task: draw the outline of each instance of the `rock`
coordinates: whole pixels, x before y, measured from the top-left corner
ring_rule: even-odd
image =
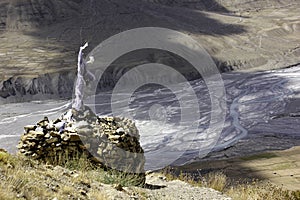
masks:
[[[65,123],[64,121],[60,121],[60,122],[54,124],[56,130],[59,131],[61,127],[63,127]]]
[[[117,141],[122,137],[119,135],[109,135],[108,139],[112,141],[112,140],[114,141],[118,140]]]
[[[38,122],[37,125],[38,125],[43,128],[46,128],[49,123],[49,121],[48,117],[44,117],[44,119]]]
[[[115,183],[114,188],[119,191],[123,191],[123,188],[121,184],[116,184]]]
[[[27,133],[32,130],[34,130],[38,127],[35,125],[28,125],[24,127],[25,133]]]
[[[0,152],[7,153],[9,153],[4,149],[0,148]]]
[[[105,118],[104,118],[106,122],[113,122],[114,120],[114,118],[112,117],[107,117]]]
[[[49,144],[58,142],[59,139],[56,137],[50,137],[50,138],[45,141],[45,142]]]
[[[38,139],[42,138],[42,136],[43,138],[45,134],[43,133],[45,132],[40,131],[29,131],[29,134],[32,135]]]
[[[116,131],[117,134],[121,135],[125,133],[125,132],[123,128],[118,128]]]
[[[66,127],[65,130],[66,132],[73,133],[77,133],[79,132],[75,132],[77,131],[72,127]]]
[[[59,119],[55,119],[57,120],[53,121],[53,124],[57,124],[57,123],[61,122],[61,119],[57,118]]]
[[[62,140],[67,142],[67,140],[68,142],[70,138],[68,134],[61,134],[61,138]],[[67,143],[66,142],[66,144],[67,144]]]
[[[69,139],[72,143],[73,142],[81,141],[80,136],[78,134],[74,134],[72,133],[70,134],[69,135]]]
[[[87,196],[87,192],[81,189],[80,191],[79,191],[81,195],[86,196]]]
[[[55,137],[60,137],[60,134],[58,132],[52,131],[50,132],[50,136]]]
[[[34,141],[39,140],[33,135],[24,135],[21,137],[21,141],[25,142],[26,141]]]
[[[42,127],[38,127],[34,130],[38,132],[43,132],[44,129]]]

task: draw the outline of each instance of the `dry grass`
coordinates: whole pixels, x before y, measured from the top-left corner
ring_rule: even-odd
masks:
[[[199,187],[203,187],[204,184],[203,181],[196,179],[195,176],[192,175],[187,173],[183,173],[182,170],[177,176],[174,172],[173,173],[171,168],[167,167],[168,168],[163,169],[161,173],[165,176],[168,181],[176,180],[180,180],[188,183],[194,186]]]
[[[97,166],[92,164],[84,157],[69,159],[63,158],[66,162],[61,166],[50,165],[46,163],[39,163],[29,159],[20,155],[10,155],[4,152],[0,152],[0,199],[6,200],[23,199],[55,199],[53,198],[61,199],[87,199],[106,200],[108,199],[104,190],[98,187],[101,183],[96,180],[100,177],[105,177],[107,173],[103,170],[98,169]],[[62,164],[62,160],[57,159],[57,164]],[[92,182],[97,186],[92,187]]]
[[[54,158],[43,161],[42,163],[32,160],[21,155],[11,155],[4,152],[0,152],[0,200],[21,199],[87,199],[106,200],[111,199],[107,194],[113,195],[114,185],[119,185],[121,187],[137,185],[141,179],[139,178],[139,174],[133,174],[121,172],[114,170],[103,169],[101,166],[94,163],[87,159],[87,157],[83,155],[75,155],[71,157],[67,154],[59,154]]]
[[[95,190],[94,190],[90,192],[90,194],[89,198],[95,200],[107,200],[108,198],[103,192]]]
[[[149,197],[147,193],[146,191],[145,193],[145,190],[136,187],[136,188],[131,189],[133,190],[132,195],[133,196],[137,197],[136,199],[142,200],[146,200],[150,198]]]
[[[21,156],[12,156],[4,152],[0,152],[0,199],[6,200],[23,199],[51,199],[55,198],[62,199],[88,199],[105,200],[110,199],[107,192],[107,188],[102,184],[120,185],[121,187],[135,184],[138,179],[138,175],[132,174],[126,174],[113,170],[106,171],[92,164],[84,157],[65,160],[64,166],[56,166],[38,163]],[[167,169],[162,172],[168,180],[179,179],[189,183],[194,186],[201,187],[207,187],[215,189],[226,194],[234,200],[300,200],[300,191],[292,192],[265,182],[259,181],[254,181],[250,183],[245,183],[241,184],[229,179],[221,172],[210,173],[205,175],[198,174],[194,175],[184,173],[174,174],[171,169]],[[136,195],[141,199],[147,199],[147,193],[141,188],[134,187],[132,195]]]
[[[227,195],[231,197],[235,200],[254,200],[258,199],[269,200],[298,200],[300,199],[299,192],[290,191],[274,185],[268,182],[257,182],[255,181],[251,183],[238,185],[234,187],[231,186],[226,192]]]
[[[205,183],[204,186],[212,188],[218,191],[224,192],[228,184],[227,178],[226,175],[221,172],[211,172],[213,173],[209,173],[204,180]]]
[[[167,180],[173,180],[178,179],[186,182],[192,184],[190,185],[196,186],[212,188],[225,194],[230,197],[234,200],[300,200],[300,191],[290,191],[274,185],[268,182],[254,180],[250,183],[238,183],[234,181],[229,178],[222,172],[212,172],[202,176],[201,174],[196,175],[192,175],[185,173],[181,172],[176,175],[170,168],[166,168],[161,172],[166,176]]]
[[[141,186],[144,184],[140,182],[139,174],[134,174],[121,172],[116,170],[110,170],[106,173],[102,173],[103,175],[102,177],[98,177],[100,178],[99,181],[106,184],[118,184],[124,187],[135,185],[139,185]]]
[[[14,193],[10,188],[8,188],[3,180],[1,180],[0,185],[0,199],[7,200],[11,200],[15,199],[13,198],[15,194]]]

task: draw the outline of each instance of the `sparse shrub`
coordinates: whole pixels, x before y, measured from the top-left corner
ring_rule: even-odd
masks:
[[[298,191],[293,191],[292,194],[297,200],[300,200],[300,190],[296,190]]]
[[[8,153],[0,151],[0,163],[5,164],[7,164],[8,163],[10,159],[10,155]]]
[[[14,193],[8,189],[6,188],[5,187],[2,182],[0,185],[0,199],[7,200],[12,200],[16,199],[14,197]]]
[[[142,180],[141,175],[143,176],[143,174],[137,174],[122,172],[117,170],[109,169],[105,173],[104,172],[102,177],[99,177],[100,182],[107,184],[119,184],[123,187],[130,186],[141,186],[144,184],[144,180]]]
[[[203,186],[203,179],[196,179],[196,177],[191,174],[187,173],[185,173],[182,171],[178,174],[175,173],[171,167],[165,167],[161,172],[166,178],[169,181],[176,180],[180,180],[188,183],[194,186],[201,187]]]
[[[44,160],[44,163],[56,166],[58,165],[66,168],[72,170],[78,170],[83,171],[93,169],[95,168],[97,164],[93,162],[89,159],[87,157],[85,154],[78,153],[76,154],[71,154],[67,152],[59,152],[54,156],[50,158]]]
[[[4,190],[5,187],[6,192],[11,193],[16,193],[18,194],[24,192],[22,191],[26,191],[26,186],[30,181],[30,176],[26,170],[24,170],[18,166],[18,167],[11,168],[11,167],[6,169],[3,175],[1,182],[1,186]]]
[[[213,173],[209,173],[205,178],[206,187],[212,188],[218,191],[224,192],[225,189],[228,183],[227,178],[225,174],[221,172],[211,172]]]

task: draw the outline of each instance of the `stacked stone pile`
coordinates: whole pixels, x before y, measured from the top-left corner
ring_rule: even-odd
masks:
[[[24,132],[18,145],[19,152],[29,157],[39,160],[48,162],[57,161],[62,155],[66,156],[80,156],[84,154],[90,159],[106,167],[130,173],[141,174],[141,178],[144,182],[144,165],[145,161],[144,152],[139,142],[140,136],[134,122],[128,119],[117,117],[97,117],[87,106],[80,112],[73,109],[70,110],[54,121],[50,120],[46,117],[35,125],[24,126]]]

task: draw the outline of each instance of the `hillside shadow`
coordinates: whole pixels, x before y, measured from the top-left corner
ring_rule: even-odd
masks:
[[[224,20],[220,21],[222,18],[222,13],[231,13],[215,1],[210,4],[204,3],[200,10],[185,7],[171,6],[164,6],[159,4],[131,1],[124,1],[116,0],[114,1],[89,1],[65,2],[59,10],[52,10],[58,8],[55,2],[45,4],[46,8],[46,15],[43,11],[44,6],[39,4],[33,9],[42,9],[41,12],[32,11],[20,12],[20,9],[32,9],[30,5],[26,7],[25,3],[21,1],[13,7],[7,5],[1,9],[9,8],[11,12],[6,12],[8,20],[5,23],[6,27],[3,41],[13,33],[18,40],[12,37],[9,41],[15,41],[12,47],[21,50],[16,56],[18,60],[11,59],[10,64],[20,66],[18,71],[18,67],[8,68],[4,75],[10,78],[12,73],[17,73],[15,76],[31,76],[36,77],[44,74],[63,73],[76,72],[77,54],[80,45],[87,41],[89,42],[89,47],[84,51],[87,53],[93,49],[106,39],[124,31],[136,28],[145,27],[160,27],[167,28],[196,36],[203,36],[208,35],[213,37],[234,35],[246,32],[245,27],[238,24],[228,23]],[[138,58],[131,63],[121,62],[114,67],[119,68],[130,66],[138,61],[144,62],[148,62],[148,57]],[[32,69],[19,65],[19,61],[27,60],[35,67],[34,72],[30,72]],[[218,12],[217,18],[211,16],[208,12]],[[158,62],[161,56],[154,56],[153,62]],[[62,76],[61,80],[70,80],[67,74]],[[221,71],[226,71],[229,66],[220,66]],[[218,63],[225,63],[216,59],[214,59]],[[59,91],[52,91],[52,93],[59,93]],[[54,84],[53,90],[58,87]],[[72,91],[72,86],[67,89]],[[22,40],[22,35],[26,36]],[[12,12],[13,16],[9,16]]]
[[[185,6],[184,4],[176,3],[169,2],[164,4],[162,3],[146,3],[141,5],[142,11],[146,14],[154,16],[152,17],[155,27],[155,23],[162,23],[157,19],[161,19],[169,22],[169,25],[165,24],[161,27],[165,27],[185,32],[189,32],[194,34],[215,35],[227,35],[238,34],[242,33],[246,31],[245,26],[236,24],[232,24],[225,22],[221,22],[219,19],[223,19],[223,17],[228,16],[237,17],[238,20],[240,16],[236,16],[224,7],[215,1],[213,0],[211,1],[206,1],[196,2],[196,6]],[[215,17],[218,16],[219,20]],[[153,26],[153,25],[146,25],[149,26]]]
[[[33,37],[33,41],[27,42],[26,51],[28,51],[28,57],[24,57],[25,60],[29,60],[33,57],[38,59],[41,55],[34,51],[41,46],[45,49],[49,49],[58,52],[60,56],[51,57],[45,53],[48,65],[56,66],[57,71],[67,71],[73,68],[75,70],[76,60],[76,54],[80,45],[86,41],[90,44],[86,52],[90,51],[104,40],[114,35],[127,30],[143,27],[161,27],[179,31],[189,34],[201,35],[221,36],[239,34],[247,31],[242,25],[223,22],[201,11],[231,13],[215,1],[210,3],[202,2],[203,6],[199,6],[199,10],[191,9],[185,6],[181,6],[170,5],[166,6],[159,4],[143,2],[114,0],[115,1],[77,1],[63,2],[61,9],[53,2],[42,3],[35,1],[31,4],[20,0],[12,2],[12,6],[6,2],[0,10],[5,14],[0,21],[7,35],[3,35],[5,38],[11,32],[15,34],[19,34],[20,41],[15,41],[15,47],[17,48],[29,39],[25,38],[22,42],[22,35]],[[60,63],[66,63],[61,68]],[[47,70],[39,72],[42,74]],[[21,75],[23,70],[19,70]],[[41,66],[45,63],[41,62]]]
[[[81,10],[72,12],[70,11],[66,13],[67,18],[59,18],[48,25],[38,26],[36,30],[25,31],[24,33],[35,37],[39,39],[56,38],[58,43],[68,46],[72,44],[77,47],[85,41],[90,41],[90,50],[109,37],[124,31],[136,28],[145,27],[159,27],[168,28],[182,32],[195,34],[219,36],[239,34],[247,31],[243,25],[222,22],[218,19],[212,17],[207,13],[202,11],[214,12],[231,13],[215,1],[208,3],[204,3],[200,10],[189,9],[184,7],[172,6],[163,6],[160,4],[130,1],[118,1],[109,2],[93,1],[89,4],[84,2],[79,4]],[[70,13],[77,13],[70,17]],[[74,52],[78,49],[72,49]]]
[[[202,0],[186,1],[162,1],[153,2],[155,3],[166,6],[173,7],[178,7],[192,9],[204,11],[223,12],[227,13],[230,12],[229,10],[214,0],[206,1]],[[147,2],[147,0],[143,0],[146,2]]]

